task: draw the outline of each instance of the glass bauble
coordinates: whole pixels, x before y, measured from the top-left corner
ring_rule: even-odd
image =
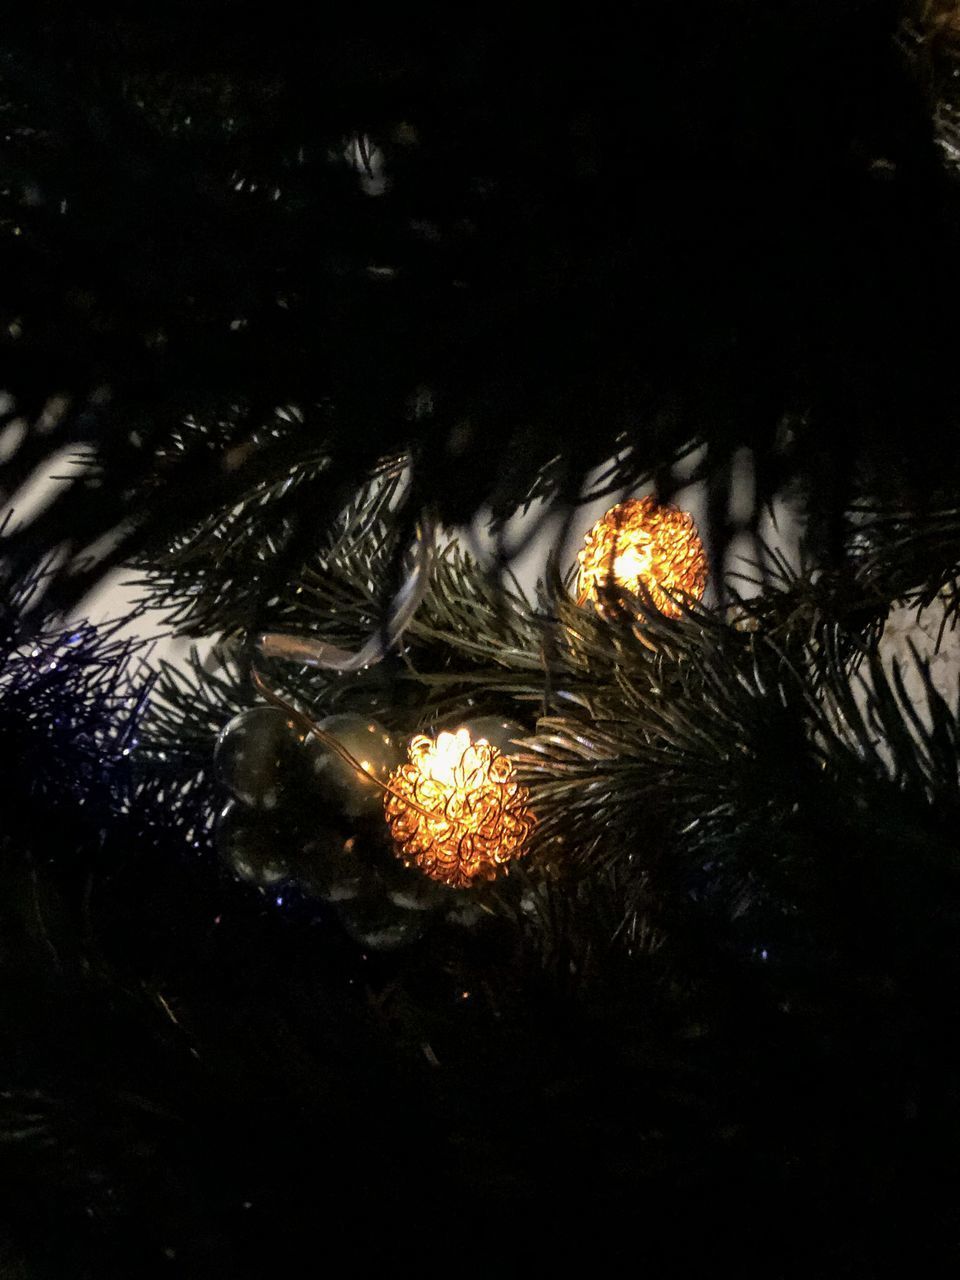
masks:
[[[431,879],[416,868],[408,868],[396,857],[391,848],[386,847],[383,857],[378,860],[376,870],[381,891],[393,905],[403,910],[422,912],[430,912],[444,909],[456,895],[450,888]]]
[[[313,833],[300,850],[291,864],[292,873],[304,894],[328,903],[339,903],[355,899],[367,888],[371,874],[362,848],[354,836],[348,837],[337,831],[331,829]]]
[[[340,813],[351,818],[379,816],[382,812],[383,790],[358,771],[315,735],[310,735],[303,744],[309,763],[309,769],[323,799]],[[390,734],[374,720],[354,714],[336,714],[319,721],[319,728],[334,738],[355,758],[365,771],[382,784],[386,784],[392,772],[403,760],[403,750]]]
[[[417,941],[423,934],[427,917],[424,912],[403,910],[381,896],[364,896],[348,902],[338,903],[337,914],[345,930],[354,941],[372,950],[394,950]]]
[[[298,764],[300,736],[294,723],[282,710],[268,706],[258,706],[246,710],[233,717],[219,734],[214,755],[214,768],[219,781],[239,800],[253,809],[268,811],[276,810],[296,785],[295,772]]]
[[[229,800],[218,817],[214,833],[215,846],[220,857],[239,880],[265,889],[270,888],[289,878],[287,846],[289,836],[274,823],[234,800]]]
[[[472,743],[484,739],[503,754],[509,756],[517,754],[519,749],[515,744],[515,739],[522,739],[528,736],[528,731],[516,721],[491,715],[466,719],[462,726],[468,729]]]

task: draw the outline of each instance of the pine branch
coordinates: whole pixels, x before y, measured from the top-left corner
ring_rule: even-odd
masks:
[[[27,430],[11,466],[10,491],[58,448],[93,445],[103,482],[96,503],[64,492],[41,518],[5,540],[15,575],[32,570],[67,533],[71,556],[50,583],[48,604],[69,607],[106,569],[188,536],[260,488],[330,460],[306,497],[310,518],[275,543],[298,557],[288,577],[316,554],[342,503],[385,457],[414,456],[419,494],[452,528],[488,504],[498,522],[533,499],[572,501],[593,469],[608,468],[600,489],[633,488],[706,443],[709,475],[720,486],[739,447],[758,454],[759,503],[794,481],[814,505],[842,475],[853,499],[875,493],[879,476],[902,496],[956,478],[954,460],[938,447],[957,419],[949,316],[956,295],[955,192],[932,140],[931,99],[917,61],[893,43],[898,15],[887,6],[837,3],[828,12],[797,5],[767,13],[739,4],[643,15],[649,37],[638,54],[629,8],[603,34],[555,28],[545,57],[540,26],[513,22],[514,58],[475,23],[458,40],[382,29],[306,35],[298,21],[236,13],[209,48],[191,38],[196,14],[143,15],[114,24],[77,12],[9,23],[0,74],[4,183],[0,196],[0,271],[4,284],[0,385]],[[84,549],[115,529],[119,541],[102,565],[74,573]],[[277,406],[293,406],[303,419],[296,442],[271,437]],[[605,93],[569,94],[596,73]],[[261,584],[269,601],[281,577]]]

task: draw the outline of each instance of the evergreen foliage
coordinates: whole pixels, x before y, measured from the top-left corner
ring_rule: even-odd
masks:
[[[11,18],[0,54],[0,375],[5,497],[59,449],[91,449],[75,483],[28,524],[0,529],[0,1276],[270,1275],[323,1265],[457,1267],[467,1255],[488,1272],[557,1268],[586,1243],[591,1266],[874,1277],[906,1245],[912,1273],[933,1275],[957,1260],[960,1085],[955,1051],[960,927],[960,690],[945,698],[918,652],[905,668],[883,656],[883,627],[894,605],[942,611],[944,630],[956,623],[960,546],[955,346],[957,185],[950,159],[955,5],[763,5],[728,0],[495,30],[489,12],[461,34],[423,10],[380,25],[343,13],[171,4],[129,17],[43,6]],[[232,715],[256,702],[255,671],[312,720],[343,710],[374,717],[401,738],[494,714],[525,726],[518,766],[539,821],[529,853],[493,884],[462,892],[403,950],[376,952],[295,882],[269,891],[234,878],[215,851],[214,739]],[[683,604],[676,621],[630,596],[606,619],[576,601],[555,557],[532,600],[512,581],[505,519],[540,497],[572,523],[588,472],[608,461],[597,492],[676,488],[675,464],[699,447],[713,562],[721,563],[734,456],[746,445],[757,462],[756,534],[764,505],[786,491],[805,512],[808,538],[799,568],[757,542],[757,595]],[[183,635],[218,638],[212,656],[184,670],[152,664],[142,644],[61,616],[113,562],[133,563],[143,597]],[[276,630],[355,650],[382,626],[425,513],[441,528],[422,603],[386,659],[350,674],[263,659],[256,637]],[[277,847],[295,854],[314,833],[351,826],[306,792],[275,823]],[[481,565],[451,531],[482,508],[502,535],[495,565]]]

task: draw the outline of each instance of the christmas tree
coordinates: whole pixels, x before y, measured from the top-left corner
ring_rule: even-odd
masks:
[[[960,1082],[953,1042],[960,974],[960,689],[948,652],[960,598],[960,406],[954,373],[960,16],[954,2],[724,3],[533,22],[510,13],[369,15],[197,4],[135,14],[39,7],[9,17],[0,51],[0,744],[0,1148],[0,1276],[272,1275],[328,1262],[543,1271],[587,1249],[590,1266],[874,1277],[905,1247],[916,1274],[938,1274],[957,1257]],[[117,568],[137,584],[138,604],[113,626],[77,621],[92,588]],[[162,662],[135,632],[154,615],[200,646],[186,666]],[[796,557],[775,546],[772,513],[790,509],[803,527]],[[60,466],[70,480],[26,516],[25,486]],[[523,551],[549,545],[537,583],[517,579]],[[682,495],[703,493],[695,521]]]

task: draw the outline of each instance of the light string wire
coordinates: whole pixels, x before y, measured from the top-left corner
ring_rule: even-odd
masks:
[[[274,658],[341,673],[353,673],[380,662],[402,636],[423,600],[428,589],[434,550],[434,524],[431,516],[425,512],[417,523],[412,567],[391,603],[390,612],[384,624],[371,634],[359,650],[353,652],[309,636],[270,632],[261,633],[256,640],[257,649],[263,657]]]

